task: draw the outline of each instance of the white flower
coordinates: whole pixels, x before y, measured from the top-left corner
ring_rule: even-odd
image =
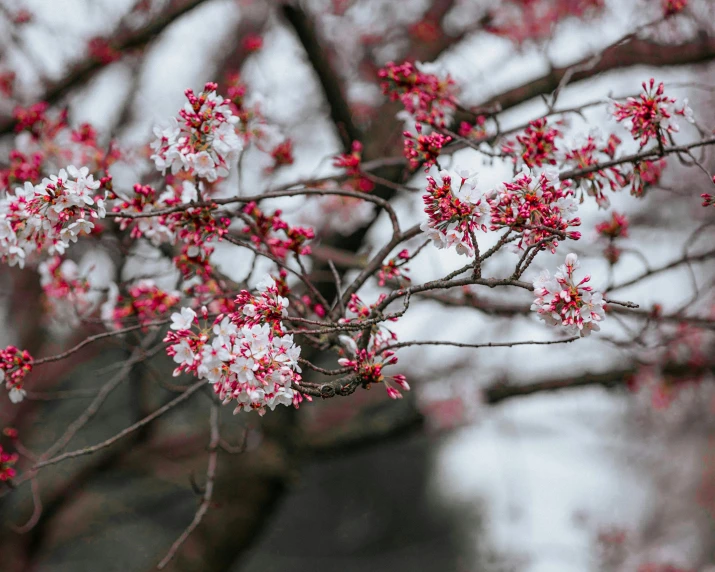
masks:
[[[26,391],[23,389],[15,387],[12,387],[9,392],[9,396],[10,400],[14,405],[22,401],[26,395]]]
[[[178,330],[187,330],[191,329],[193,322],[196,317],[196,313],[191,308],[185,307],[181,309],[180,313],[173,313],[171,317],[172,322],[171,329]]]
[[[222,343],[227,343],[231,336],[236,335],[238,330],[235,324],[232,323],[229,317],[224,317],[220,323],[213,326],[213,332]]]
[[[190,156],[190,163],[192,167],[196,172],[198,176],[206,179],[211,182],[216,180],[217,176],[216,167],[214,160],[208,152],[204,151],[197,153]]]
[[[193,363],[195,359],[195,355],[186,339],[183,339],[180,343],[172,346],[176,354],[173,357],[174,361],[179,364],[185,364],[189,365]]]
[[[257,290],[261,293],[271,289],[275,288],[276,283],[272,276],[266,274],[256,285]]]

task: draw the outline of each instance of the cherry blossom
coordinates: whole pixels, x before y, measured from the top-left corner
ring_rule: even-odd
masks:
[[[181,121],[175,117],[167,128],[154,127],[155,140],[150,145],[154,153],[151,157],[154,161],[157,169],[164,173],[169,169],[173,175],[184,170],[210,182],[227,176],[232,163],[237,161],[242,145],[235,126],[240,120],[232,112],[229,101],[216,94],[217,84],[207,83],[198,96],[190,89],[185,92],[188,101],[179,113]]]
[[[22,268],[27,260],[37,253],[45,252],[51,255],[64,253],[67,248],[81,236],[91,233],[94,227],[93,219],[104,218],[105,212],[100,196],[95,196],[101,183],[95,180],[86,167],[78,168],[71,166],[43,180],[38,186],[27,182],[0,201],[0,258],[11,266],[18,265]]]
[[[617,122],[621,122],[631,133],[633,137],[643,146],[653,139],[661,145],[667,142],[666,135],[679,131],[677,116],[684,117],[687,121],[694,122],[693,115],[686,98],[679,106],[676,99],[665,95],[665,88],[662,82],[655,86],[655,81],[652,77],[649,82],[642,82],[643,91],[638,98],[629,97],[625,103],[614,101],[612,107],[612,113]]]
[[[33,369],[33,357],[25,350],[20,350],[14,346],[9,346],[0,351],[0,383],[5,382],[5,386],[9,393],[10,400],[14,403],[18,403],[23,400],[26,393],[23,387],[23,383],[25,376]]]
[[[584,285],[590,281],[590,276],[585,277],[576,284],[573,272],[579,267],[578,256],[572,253],[566,256],[565,264],[560,267],[552,278],[548,270],[544,270],[533,282],[535,299],[531,307],[531,311],[536,311],[541,319],[551,326],[562,326],[569,335],[588,336],[591,331],[598,331],[600,327],[599,322],[605,318],[603,295],[598,292],[593,292],[592,287]]]
[[[459,170],[454,172],[441,170],[436,179],[430,176],[427,177],[428,185],[423,199],[428,220],[423,223],[421,228],[439,249],[448,248],[454,245],[457,252],[472,257],[475,251],[475,245],[472,238],[476,230],[487,230],[486,222],[488,217],[489,207],[487,201],[476,188],[475,175],[467,171]]]
[[[224,404],[235,401],[236,405],[234,412],[256,410],[262,415],[267,407],[272,410],[278,405],[297,405],[303,399],[293,387],[301,381],[299,364],[300,348],[294,343],[292,335],[285,333],[281,320],[287,315],[288,300],[280,295],[275,280],[267,275],[258,285],[258,296],[243,290],[236,299],[237,310],[227,315],[220,314],[213,322],[207,320],[208,312],[202,311],[204,326],[191,308],[185,307],[178,313],[172,314],[172,329],[164,339],[168,343],[167,352],[178,365],[174,373],[189,372],[212,384],[215,392]],[[197,322],[199,326],[198,332],[194,327]]]
[[[548,169],[537,174],[525,169],[510,182],[503,183],[487,195],[490,208],[491,222],[490,229],[508,228],[520,235],[519,239],[515,244],[517,249],[533,246],[543,249],[548,247],[553,253],[559,244],[558,237],[564,237],[577,241],[582,234],[568,229],[581,225],[580,217],[571,217],[577,210],[577,204],[573,197],[573,190],[559,181],[558,173]]]

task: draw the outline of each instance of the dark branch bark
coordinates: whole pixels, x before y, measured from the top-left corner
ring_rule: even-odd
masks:
[[[282,8],[283,15],[293,28],[305,51],[311,65],[317,75],[330,110],[330,116],[337,129],[344,151],[349,152],[353,141],[360,140],[362,135],[353,122],[352,114],[341,85],[338,74],[331,66],[326,49],[321,44],[314,23],[306,13],[298,6],[286,4]]]

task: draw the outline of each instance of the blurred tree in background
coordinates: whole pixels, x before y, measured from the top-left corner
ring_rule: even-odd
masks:
[[[715,6],[711,0],[121,0],[0,0],[0,242],[3,338],[0,342],[0,477],[0,571],[150,570],[502,570],[705,571],[715,563],[713,286]]]

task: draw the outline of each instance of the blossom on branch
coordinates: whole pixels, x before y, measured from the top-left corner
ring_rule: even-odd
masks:
[[[592,287],[584,285],[590,281],[590,276],[585,277],[576,284],[573,272],[579,267],[578,256],[572,253],[566,256],[565,264],[560,266],[552,279],[548,270],[544,270],[533,283],[536,298],[531,307],[531,311],[536,311],[541,319],[551,326],[563,326],[570,335],[588,336],[592,332],[600,329],[599,322],[605,318],[604,306],[605,302],[601,293],[592,291]]]
[[[71,165],[37,185],[26,182],[23,187],[17,187],[14,193],[0,200],[0,258],[11,266],[17,265],[23,267],[27,258],[36,252],[46,252],[50,254],[63,254],[72,242],[76,242],[80,236],[89,234],[95,228],[92,219],[103,218],[106,214],[103,197],[94,194],[99,190],[100,181],[96,181],[85,166],[79,169]]]
[[[475,175],[465,170],[451,171],[441,170],[436,179],[430,176],[427,177],[428,185],[423,199],[428,220],[422,224],[421,228],[439,249],[448,248],[455,244],[458,253],[473,257],[476,246],[473,242],[473,235],[478,230],[487,231],[486,225],[489,209],[487,201],[476,188]]]
[[[389,62],[378,73],[383,93],[392,100],[401,102],[405,111],[417,121],[437,127],[444,127],[449,124],[457,104],[455,83],[449,74],[443,74],[434,64],[427,64],[407,62],[400,64]]]
[[[281,321],[287,314],[288,300],[280,295],[275,281],[268,275],[258,286],[258,296],[243,290],[236,299],[237,310],[227,315],[221,314],[212,322],[207,321],[208,313],[203,309],[203,327],[194,311],[187,307],[172,315],[172,326],[164,341],[170,343],[166,351],[178,365],[173,375],[188,372],[212,384],[215,392],[225,404],[235,400],[237,405],[234,412],[256,410],[262,415],[267,407],[272,410],[278,405],[298,405],[303,397],[292,387],[301,381],[299,364],[300,347],[295,344],[292,335],[286,334]]]
[[[643,91],[638,98],[629,97],[624,104],[614,100],[611,111],[616,121],[621,122],[631,133],[634,139],[638,141],[643,148],[651,139],[662,145],[667,143],[666,135],[679,131],[677,120],[678,115],[690,122],[694,121],[693,114],[686,99],[679,105],[675,104],[677,99],[664,95],[664,86],[662,82],[655,86],[655,81],[652,77],[649,82],[642,82]]]
[[[162,129],[158,127],[153,128],[156,139],[150,144],[155,153],[150,157],[154,160],[157,169],[164,173],[169,169],[173,175],[183,170],[209,182],[228,176],[231,164],[236,161],[243,145],[236,131],[235,125],[240,120],[232,113],[229,101],[216,94],[217,84],[208,82],[198,96],[188,88],[185,93],[188,101],[179,113],[182,122],[173,117],[169,127]]]
[[[581,224],[580,218],[570,216],[577,211],[577,204],[573,197],[573,190],[566,184],[559,181],[558,172],[546,170],[537,174],[525,169],[510,182],[501,184],[487,195],[491,213],[491,230],[502,228],[509,228],[520,235],[516,248],[521,249],[534,246],[541,250],[548,247],[553,253],[558,246],[558,238],[577,240],[581,237],[580,232],[568,230]]]
[[[23,387],[23,382],[26,375],[32,370],[33,364],[33,359],[27,350],[21,350],[11,345],[0,351],[0,383],[5,382],[5,386],[9,393],[10,400],[14,403],[19,403],[24,397],[26,393]]]

